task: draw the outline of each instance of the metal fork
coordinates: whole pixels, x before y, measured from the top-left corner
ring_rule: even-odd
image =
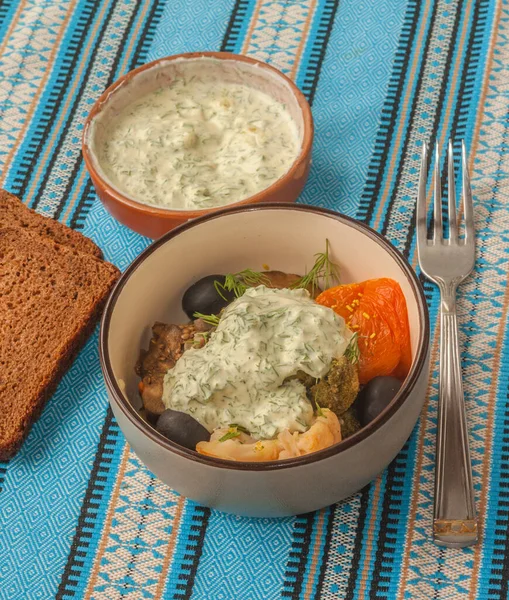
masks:
[[[440,341],[440,371],[434,517],[433,522],[433,536],[436,544],[448,547],[465,547],[478,543],[478,531],[468,438],[468,431],[463,389],[458,335],[456,305],[456,293],[458,285],[466,279],[473,270],[475,262],[475,238],[472,196],[467,164],[465,145],[462,141],[462,190],[465,230],[464,239],[459,239],[456,206],[455,178],[452,141],[448,143],[448,199],[449,237],[444,240],[443,227],[441,183],[440,178],[440,155],[437,143],[435,154],[434,179],[434,220],[433,239],[427,240],[426,186],[428,162],[428,149],[425,143],[423,149],[417,203],[417,246],[419,262],[422,272],[439,287],[441,296]]]

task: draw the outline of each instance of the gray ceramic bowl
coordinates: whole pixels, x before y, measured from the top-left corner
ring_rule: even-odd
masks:
[[[128,442],[140,458],[157,477],[182,494],[207,506],[242,515],[272,517],[304,513],[332,504],[359,490],[385,468],[401,449],[416,423],[426,393],[429,353],[429,321],[425,300],[417,277],[402,255],[387,241],[365,225],[331,211],[300,205],[267,204],[226,209],[189,222],[165,235],[144,251],[123,274],[109,300],[102,319],[100,342],[101,362],[112,410]],[[140,347],[147,347],[153,321],[186,322],[186,317],[181,308],[182,294],[192,282],[207,274],[235,272],[247,267],[258,269],[265,263],[272,269],[298,273],[312,265],[314,254],[323,250],[326,238],[330,241],[333,258],[340,264],[342,281],[346,283],[377,277],[391,277],[399,282],[405,295],[409,314],[413,360],[412,368],[400,391],[383,413],[355,435],[328,449],[299,458],[262,464],[233,462],[203,456],[168,441],[140,418],[136,410],[140,404],[134,367]]]

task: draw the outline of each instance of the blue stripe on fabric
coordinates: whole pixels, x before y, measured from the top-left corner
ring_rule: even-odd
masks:
[[[380,500],[385,493],[387,477],[387,469],[380,475],[378,480],[371,483],[369,491],[369,499],[367,511],[367,516],[364,529],[363,542],[361,550],[360,572],[357,577],[357,593],[360,593],[360,585],[365,581],[363,576],[366,575],[366,580],[371,582],[376,555],[372,548],[376,548],[380,531],[382,504]],[[377,482],[380,486],[378,500],[375,496]],[[372,536],[369,548],[366,543],[370,532]]]
[[[298,84],[311,106],[313,105],[318,83],[321,73],[323,62],[329,46],[330,37],[334,26],[340,0],[327,0],[323,2],[319,0],[312,20],[307,42],[302,55],[296,78]]]
[[[209,522],[199,569],[194,583],[193,600],[215,600],[239,598],[254,600],[274,600],[280,597],[285,568],[285,564],[292,538],[294,519],[253,519],[224,514],[217,511],[212,511]]]
[[[94,335],[66,375],[38,421],[34,426],[20,453],[9,463],[2,495],[2,567],[6,576],[2,578],[8,598],[23,598],[25,589],[31,589],[34,598],[47,598],[53,596],[66,559],[76,523],[69,515],[78,515],[97,445],[107,403],[97,352],[98,336]],[[107,254],[114,255],[120,250],[117,262],[124,267],[148,244],[139,235],[128,247],[131,254],[122,246],[110,241]],[[40,511],[39,505],[27,502],[38,486],[43,486],[44,512],[52,517],[41,527],[32,526],[32,520],[38,516],[31,510]],[[28,542],[27,535],[34,541],[39,551],[36,555],[22,553]],[[108,224],[101,223],[101,246],[106,246],[104,236],[109,233]],[[37,479],[20,476],[28,467],[38,474]],[[57,63],[62,65],[65,72],[65,48],[63,45]],[[37,112],[28,139],[40,123],[41,115]],[[20,528],[19,521],[6,518],[14,512],[19,514],[24,526]],[[71,19],[70,29],[75,26],[80,15],[78,11]],[[56,75],[50,79],[50,86],[45,92],[48,97],[56,79]],[[123,447],[122,443],[106,450],[114,453]],[[44,563],[44,577],[35,576]],[[82,537],[87,537],[90,532],[85,525]],[[109,486],[101,480],[96,486]],[[69,31],[65,39],[71,44]],[[116,472],[115,464],[111,462],[111,469]],[[89,523],[94,527],[100,520]],[[35,579],[27,583],[30,577]]]
[[[379,581],[380,593],[376,596],[389,600],[396,597],[398,588],[405,547],[404,541],[408,533],[408,515],[414,479],[414,467],[419,431],[423,424],[419,422],[401,454],[406,458],[403,462],[396,459],[398,467],[396,476],[398,480],[398,488],[400,495],[397,505],[392,504],[390,508],[391,512],[391,523],[382,523],[386,527],[390,527],[391,533],[391,541],[387,543],[387,549],[383,550],[381,559],[384,563],[383,574],[383,584]]]
[[[403,494],[398,523],[396,540],[405,540],[407,532],[406,524],[410,507],[412,483],[414,475],[416,446],[423,424],[420,420],[419,428],[415,430],[410,440],[408,458],[405,464],[405,483],[403,487]],[[466,92],[463,98],[458,99],[462,111],[467,111],[466,116],[460,116],[458,123],[450,125],[455,129],[457,139],[465,138],[468,146],[472,135],[477,113],[477,103]],[[405,544],[400,544],[393,549],[393,558],[391,562],[391,569],[383,574],[388,578],[387,588],[388,598],[397,593],[400,579],[402,562]],[[439,305],[439,295],[437,287],[427,282],[425,282],[425,290],[430,308],[430,320],[433,328],[438,319]],[[484,29],[484,17],[477,20],[474,25],[480,32],[474,39],[472,53],[479,52],[483,39],[489,39],[489,29]],[[430,399],[429,420],[436,428],[437,418],[438,386],[433,385]],[[480,70],[478,60],[472,60],[465,80],[478,78]],[[434,378],[438,378],[437,365],[432,365]],[[410,255],[412,256],[415,250],[415,239],[410,246]],[[432,504],[433,500],[430,496],[428,510]]]
[[[75,167],[75,172],[73,177],[70,181],[71,185],[68,190],[67,195],[68,199],[75,197],[80,199],[74,210],[70,212],[66,220],[63,219],[68,203],[63,204],[60,210],[60,216],[59,220],[69,226],[72,226],[73,222],[82,226],[86,217],[86,211],[90,209],[91,205],[88,198],[87,189],[89,186],[89,176],[83,159],[81,157]],[[94,191],[93,198],[97,199],[93,186],[91,187]]]
[[[25,599],[25,590],[31,589],[31,598],[48,598],[53,597],[66,560],[76,523],[72,515],[78,516],[97,446],[107,400],[103,384],[98,354],[98,336],[96,331],[66,374],[54,395],[33,427],[20,452],[9,462],[2,494],[2,510],[0,514],[0,563],[3,599]]]
[[[479,21],[475,23],[477,33],[474,38],[471,62],[467,77],[466,94],[456,100],[461,106],[460,119],[453,132],[449,129],[446,135],[446,139],[451,136],[455,138],[457,155],[456,167],[459,168],[459,141],[464,138],[467,149],[471,148],[472,141],[475,125],[477,119],[484,72],[484,60],[489,47],[491,29],[495,11],[490,10],[491,3],[487,0],[480,0],[479,4],[481,13]],[[408,245],[408,256],[414,256],[416,251],[416,240],[415,235]],[[442,172],[444,178],[446,169],[445,149],[442,149]],[[430,159],[428,174],[428,182],[432,181],[433,163]],[[430,205],[428,219],[431,217],[432,209]],[[444,188],[444,198],[447,192],[447,184]],[[435,295],[437,290],[433,288]]]
[[[79,231],[83,229],[88,213],[94,203],[98,199],[93,184],[88,177],[83,190],[81,193],[81,197],[78,206],[74,212],[68,226]]]
[[[302,581],[304,576],[308,550],[311,539],[312,524],[314,517],[314,513],[307,513],[296,517],[293,521],[292,538],[292,544],[288,554],[285,573],[285,577],[281,594],[283,597],[298,598],[302,589]]]
[[[107,477],[110,472],[118,472],[125,446],[125,440],[115,420],[113,419],[107,441],[108,454],[101,463],[97,485],[92,495],[94,499],[93,507],[88,513],[86,518],[89,525],[83,528],[85,535],[79,546],[79,554],[78,565],[74,566],[72,580],[67,584],[66,589],[62,596],[62,600],[84,596],[97,552],[98,525],[103,526],[105,522],[109,506],[109,499],[111,495],[111,489],[107,484]]]
[[[397,547],[388,553],[395,555],[390,562],[392,567],[388,572],[381,571],[385,578],[389,573],[390,577],[389,585],[386,587],[379,584],[378,587],[387,591],[387,598],[392,598],[397,593],[402,561],[401,562],[403,545],[399,545],[399,552]],[[461,111],[458,121],[450,122],[450,129],[454,128],[456,137],[465,137],[465,127],[467,120],[463,117],[463,112],[468,109],[469,92],[468,87],[468,76],[474,76],[476,72],[467,74],[467,84],[463,90],[457,89],[456,94],[462,93],[462,97],[457,100],[462,103],[460,107]],[[435,287],[427,285],[428,293],[432,305],[431,312],[431,322],[434,323],[437,315],[438,303],[438,295]],[[428,417],[429,422],[436,428],[437,415],[436,406],[438,390],[436,388],[431,395]],[[405,494],[403,509],[398,521],[401,525],[405,525],[408,514],[410,494]],[[407,482],[406,490],[410,489],[412,473],[413,459],[406,464],[407,473],[410,470],[410,478]],[[415,522],[415,528],[423,535],[422,539],[426,539],[426,527],[419,522]],[[430,494],[427,507],[422,504],[420,506],[421,510],[432,510],[433,498]],[[424,452],[432,465],[435,457],[430,454],[430,450],[425,445]],[[433,585],[437,591],[441,588],[440,573],[438,573],[436,581]],[[400,530],[400,534],[394,539],[405,539],[405,531]],[[415,443],[418,432],[412,437],[411,446]],[[475,112],[470,114],[469,121],[473,123]],[[416,546],[422,546],[423,542],[413,540]],[[410,252],[414,251],[413,244],[410,244]],[[451,81],[449,81],[448,95],[450,92]],[[480,27],[479,20],[474,24]],[[469,65],[471,71],[473,65]],[[475,60],[473,66],[476,67]],[[430,442],[425,440],[425,444]],[[476,43],[474,40],[474,48]]]
[[[107,247],[109,251],[108,259],[122,269],[126,267],[148,244],[148,240],[128,230],[113,219],[100,204],[96,203],[91,210],[90,216],[85,219],[83,233],[89,236],[103,248]],[[195,48],[168,47],[168,43],[177,41],[178,35],[171,35],[172,31],[166,30],[163,39],[160,33],[164,28],[164,23],[156,29],[153,46],[146,60],[151,60],[159,56],[193,49]],[[85,557],[79,571],[79,576],[75,578],[80,591],[86,587],[86,582],[93,564],[93,557],[98,544],[104,523],[104,519],[97,519],[92,522],[94,543],[91,545],[90,554]],[[173,569],[177,570],[185,564],[178,561],[180,548],[187,544],[192,531],[189,524],[187,534],[185,525],[180,534],[168,583],[176,594],[178,581],[173,576]],[[113,464],[105,476],[104,486],[110,491],[118,475],[118,464]],[[190,26],[192,21],[195,36],[197,35],[196,20],[192,14],[190,20],[185,29],[185,33],[190,33]],[[124,447],[124,440],[122,436],[117,441],[115,448],[115,453],[121,453]],[[161,18],[161,23],[171,12],[172,6],[168,4]],[[72,191],[75,190],[83,165],[81,165],[74,182]],[[190,512],[186,505],[184,513],[184,520]],[[213,27],[206,30],[211,40],[210,33],[214,31]],[[178,27],[179,23],[172,20],[172,27]],[[226,9],[231,2],[225,2],[222,9]],[[216,32],[220,35],[219,27]],[[218,44],[219,40],[213,42]]]
[[[241,53],[242,48],[253,14],[255,8],[257,4],[257,0],[237,0],[235,4],[235,8],[228,26],[221,50],[236,53]]]
[[[387,154],[396,165],[401,165],[404,157],[403,152],[405,148],[405,144],[400,144],[400,140],[405,140],[416,126],[416,115],[412,112],[413,105],[418,99],[416,95],[419,88],[419,84],[423,82],[423,70],[427,61],[432,61],[431,52],[426,55],[423,51],[426,47],[425,41],[432,33],[431,29],[433,16],[433,10],[430,9],[427,14],[422,10],[417,27],[420,31],[423,26],[424,32],[422,39],[422,43],[416,64],[415,78],[408,78],[402,91],[399,109],[395,122],[397,128],[401,133],[401,139],[394,135],[391,140],[391,144]],[[389,166],[386,162],[381,190],[387,190],[386,202],[382,208],[380,223],[385,223],[388,212],[392,208],[390,200],[396,190],[396,171],[393,172],[387,189],[388,170]],[[369,222],[371,226],[375,226],[376,212],[375,210]],[[411,62],[413,62],[417,49],[414,41]],[[399,143],[399,150],[395,152],[395,146]],[[406,109],[406,117],[403,121],[402,116]],[[425,25],[423,22],[426,16]]]
[[[334,209],[352,216],[356,214],[362,192],[392,69],[392,65],[407,4],[406,0],[386,0],[374,3],[369,0],[342,0],[339,5],[324,61],[313,108],[315,127],[315,140],[313,154],[313,164],[309,180],[299,201]],[[356,94],[360,76],[364,78],[362,95]],[[302,82],[305,72],[301,67],[297,80]],[[308,49],[305,55],[309,61]],[[373,63],[378,67],[373,70]]]
[[[385,169],[385,165],[392,142],[392,138],[397,121],[397,115],[407,80],[410,76],[412,61],[411,48],[420,35],[425,36],[418,28],[419,22],[424,22],[422,15],[427,5],[418,4],[414,0],[410,0],[407,5],[407,12],[402,26],[394,61],[392,74],[387,87],[387,94],[381,114],[379,127],[374,144],[373,154],[369,166],[361,202],[356,216],[360,219],[367,222],[370,218],[373,211],[373,206],[379,191]]]
[[[164,0],[155,0],[152,5],[145,20],[144,25],[141,30],[141,37],[139,38],[130,61],[129,69],[137,67],[144,63],[147,59],[147,53],[150,49],[157,27],[164,10]],[[70,214],[67,221],[70,227],[80,229],[83,227],[86,216],[96,198],[95,191],[93,185],[88,177],[79,195],[79,201]],[[83,162],[79,164],[83,169]]]
[[[35,144],[41,141],[44,129],[49,119],[48,115],[50,108],[54,105],[57,95],[62,89],[65,77],[69,70],[69,56],[75,57],[75,38],[83,31],[88,15],[95,10],[93,0],[82,0],[78,5],[71,18],[45,89],[38,103],[25,137],[14,158],[6,180],[6,187],[16,193],[20,193],[19,183],[29,170],[30,179],[27,189],[31,187],[34,163],[39,168],[40,162],[33,163],[35,156]],[[93,26],[88,29],[82,45],[86,46],[91,40],[95,43],[100,32],[100,26],[92,39],[91,34]],[[36,201],[40,188],[40,184],[44,173],[44,169],[41,173],[41,178],[34,190],[32,202]],[[46,139],[38,150],[38,157],[47,151],[49,139]],[[72,108],[74,102],[70,102],[66,113],[59,112],[58,117],[69,112]],[[109,0],[107,6],[106,14],[111,8],[116,0]],[[85,72],[84,70],[78,82],[82,82]],[[61,131],[56,140],[57,145],[61,137]],[[67,97],[63,97],[62,105],[66,103]],[[78,60],[75,71],[81,66]],[[52,153],[48,151],[48,161],[51,157]],[[67,121],[63,120],[63,127]]]
[[[301,57],[301,61],[296,75],[295,82],[302,91],[308,100],[310,100],[310,87],[312,83],[313,77],[319,65],[321,51],[324,44],[324,39],[327,33],[327,28],[333,26],[332,20],[335,2],[332,0],[318,0],[316,7],[315,12],[308,35],[308,39]],[[310,69],[310,74],[307,73]]]
[[[184,52],[215,50],[219,49],[227,26],[229,17],[234,5],[234,0],[215,0],[211,2],[207,0],[194,0],[190,2],[168,2],[158,25],[151,48],[148,54],[148,60],[153,60],[162,57]]]
[[[183,589],[187,588],[189,568],[191,564],[190,541],[194,533],[193,527],[197,525],[194,519],[197,505],[194,502],[186,501],[184,506],[176,544],[173,556],[162,596],[166,600],[176,600],[178,596],[182,594]]]
[[[404,509],[410,496],[414,474],[412,460],[415,455],[416,439],[413,435],[402,449],[386,471],[385,488],[380,500],[381,508],[379,523],[378,543],[372,553],[374,557],[374,563],[370,578],[369,596],[391,599],[396,593],[390,589],[391,585],[393,568],[399,568],[404,546],[397,543],[400,538],[404,540],[408,530],[407,523],[404,519],[407,513]]]
[[[141,38],[139,39],[137,48],[130,65],[130,69],[138,67],[148,61],[148,56],[153,44],[154,38],[166,6],[166,0],[159,0],[152,3],[152,6],[147,17]]]
[[[334,507],[334,505],[323,510],[323,517],[322,530],[319,538],[318,535],[318,528],[321,511],[314,513],[314,520],[312,534],[312,539],[315,545],[311,544],[306,567],[306,571],[304,576],[301,594],[301,598],[315,598],[317,593],[321,567],[325,552],[326,532],[329,518],[331,518]]]
[[[361,504],[365,492],[361,492],[332,507],[334,512],[331,533],[328,562],[325,568],[322,590],[322,595],[327,598],[353,598],[353,592],[350,588],[351,573],[356,561],[360,568],[360,562],[354,558],[356,551],[357,530],[361,516],[365,511]]]
[[[475,75],[471,81],[472,91],[472,99],[471,101],[473,106],[479,106],[483,87],[484,75],[487,65],[486,60],[489,54],[489,49],[492,36],[497,34],[493,31],[494,22],[496,11],[496,3],[489,0],[485,0],[482,4],[482,18],[485,19],[485,27],[481,34],[476,37],[476,54],[478,54]],[[475,123],[477,115],[473,111],[469,116],[469,120]],[[473,128],[470,129],[471,135],[467,139],[469,148],[471,148],[471,143]]]
[[[4,40],[10,25],[13,17],[19,4],[18,0],[6,0],[0,4],[0,40]]]
[[[127,62],[127,67],[123,67],[126,58],[128,58],[129,44],[125,44],[123,51],[117,57],[117,65],[115,69],[110,75],[110,81],[112,82],[125,73],[130,70],[130,61]],[[86,169],[81,154],[77,160],[78,169],[77,167],[73,183],[73,189],[79,189],[78,199],[83,194],[86,184],[86,178],[84,178],[80,188],[77,187],[79,182],[79,174]],[[134,32],[139,24],[144,22],[148,15],[150,9],[144,12],[144,4],[139,4],[132,20],[129,31]],[[64,215],[69,204],[68,200],[60,204],[57,218],[68,226],[74,216],[72,212],[68,215],[67,220],[63,220],[59,215]],[[74,198],[72,193],[67,193],[68,199]],[[77,109],[72,120],[74,121],[78,116]],[[98,96],[104,91],[99,89],[97,92]],[[131,53],[136,47],[136,43],[132,46]],[[76,98],[75,103],[79,102],[79,98]],[[94,57],[90,60],[94,61]]]
[[[490,493],[483,518],[483,545],[482,552],[484,557],[480,564],[478,589],[486,592],[486,600],[497,600],[502,597],[502,580],[507,578],[504,561],[507,543],[509,512],[509,479],[508,475],[509,453],[509,372],[507,368],[501,368],[496,394],[495,414],[499,417],[493,420],[493,440],[498,440],[499,444],[494,444],[490,454]],[[509,329],[506,325],[504,334],[500,364],[507,365],[509,360]],[[479,490],[477,490],[477,500],[479,497]]]
[[[65,593],[60,598],[71,597],[75,586],[80,592],[86,588],[105,522],[104,518],[108,507],[108,499],[115,484],[118,475],[119,461],[126,444],[124,436],[120,433],[108,442],[110,453],[98,479],[90,474],[92,462],[96,456],[100,430],[104,425],[104,420],[107,413],[107,397],[99,364],[90,364],[89,356],[84,356],[82,364],[97,374],[98,381],[81,393],[80,402],[86,406],[92,406],[97,422],[92,430],[94,437],[90,444],[90,456],[86,464],[87,470],[83,485],[93,483],[92,494],[101,497],[101,503],[96,517],[90,523],[85,536],[80,535],[77,541],[79,552],[85,553],[79,556],[80,566],[73,569],[74,574],[71,582],[63,585]],[[105,250],[105,259],[124,270],[148,245],[150,241],[120,225],[104,208],[100,202],[95,202],[85,223],[83,233]],[[78,497],[79,503],[72,508],[74,514],[78,515],[85,490],[83,489]],[[111,431],[120,431],[113,417]],[[98,340],[94,339],[93,348],[97,354]],[[65,388],[63,394],[72,394],[71,390]],[[86,440],[87,430],[82,433]],[[90,544],[83,549],[84,542]],[[69,549],[66,545],[66,557]]]
[[[458,124],[456,128],[457,138],[464,137],[468,146],[473,134],[473,130],[477,116],[479,95],[475,94],[467,107],[468,113],[467,117]],[[430,309],[430,321],[433,327],[439,317],[439,294],[436,286],[425,282],[425,289]],[[436,433],[437,418],[438,386],[434,383],[432,390],[427,418],[429,423],[435,428],[430,431]],[[426,523],[416,522],[415,526],[422,536],[422,540],[426,539],[428,528]],[[400,573],[400,568],[394,570],[392,577],[392,589],[396,591]],[[487,587],[489,580],[489,566],[492,562],[483,559],[482,563],[486,578],[485,582]],[[475,71],[481,65],[474,63],[475,70],[468,77],[479,80],[482,74],[482,67]],[[467,401],[478,405],[486,402],[482,395],[475,398],[467,396]],[[467,345],[463,350],[462,356],[464,361],[470,360],[470,349]],[[461,328],[468,342],[470,324],[466,322]],[[475,45],[476,51],[480,51],[480,48],[487,49],[487,44],[482,42],[482,37]],[[425,446],[424,450],[433,465],[434,459],[434,453]],[[438,380],[438,364],[434,366],[432,375],[434,379]],[[489,550],[493,550],[486,539],[483,546],[485,554]],[[483,32],[485,40],[489,40],[490,26]],[[436,590],[440,590],[440,576],[433,585]],[[490,233],[483,231],[477,233],[480,240]],[[424,541],[414,541],[414,547],[424,546]],[[431,510],[433,499],[430,494],[427,509]],[[415,250],[415,239],[409,249],[412,255]],[[478,483],[474,486],[479,496],[480,487]],[[473,464],[473,470],[478,470],[480,465]],[[483,272],[483,268],[478,265],[477,272]],[[396,560],[394,564],[400,567],[401,562]],[[463,551],[467,553],[472,553],[472,549]],[[475,438],[475,431],[471,431],[471,435]],[[416,431],[412,439],[418,436]],[[406,486],[411,486],[409,481]],[[491,464],[497,464],[496,460]],[[407,522],[404,518],[403,524]],[[425,509],[425,505],[420,508]],[[490,598],[495,596],[489,595]]]
[[[509,372],[507,366],[509,359],[509,329],[506,321],[501,350],[499,378],[496,393],[494,411],[497,418],[493,419],[493,447],[485,449],[490,459],[489,489],[483,521],[481,561],[479,571],[477,589],[485,592],[487,600],[497,600],[502,597],[508,597],[507,579],[509,503]],[[500,159],[496,170],[491,171],[487,182],[483,181],[485,174],[477,172],[475,163],[472,183],[475,193],[477,185],[489,185],[492,189],[492,197],[483,206],[496,218],[502,218],[497,214],[501,209],[507,213],[506,199],[500,189],[506,176]],[[508,134],[507,122],[498,117],[490,123],[482,125],[478,156],[483,154],[507,152]],[[490,277],[507,278],[507,249],[505,255],[500,254],[497,261],[482,261],[476,270],[488,272]],[[494,89],[492,85],[488,89],[486,106],[482,107],[485,115],[489,115],[489,104],[500,99],[501,89]],[[488,29],[495,37],[494,24],[496,8],[495,3],[490,3],[487,13]],[[493,139],[493,147],[486,146],[487,132],[490,127],[503,133]],[[478,233],[478,238],[486,246],[492,242],[489,230]],[[479,69],[475,86],[476,90],[482,90],[483,70]],[[494,310],[501,313],[503,299],[500,295],[492,305]],[[488,35],[482,44],[481,56],[488,52],[490,40]],[[483,384],[488,388],[492,384],[492,378],[488,372]],[[498,69],[497,60],[497,49],[495,45],[493,69]],[[496,352],[496,340],[492,339],[491,348]],[[504,233],[506,246],[508,242],[507,231]],[[498,43],[507,44],[507,38]]]
[[[457,42],[450,58],[450,64],[455,66],[458,59],[457,70],[449,71],[443,100],[443,105],[439,107],[441,112],[437,115],[438,127],[431,129],[427,132],[432,139],[440,140],[443,134],[446,141],[452,137],[452,130],[455,125],[454,118],[450,119],[445,129],[443,122],[445,114],[444,109],[454,96],[452,104],[453,109],[462,99],[458,97],[460,90],[460,79],[465,67],[465,57],[464,52],[459,59]],[[417,186],[417,178],[414,182],[408,183],[405,189],[408,189],[407,194],[401,196],[402,206],[392,206],[389,202],[384,206],[381,221],[386,229],[390,220],[394,220],[396,214],[409,215],[408,205],[413,204]],[[465,23],[466,13],[466,7],[459,6],[460,18],[457,25],[457,39],[452,41],[458,42],[464,28],[466,27],[465,38],[465,43],[468,43],[470,29],[472,25],[471,21]],[[411,154],[420,154],[420,147],[416,148],[407,148],[405,156],[398,157],[398,164],[403,164]],[[401,191],[401,183],[394,175],[388,197],[398,193],[397,187],[399,183]],[[436,48],[430,47],[429,60],[433,60],[437,52]],[[445,152],[442,148],[442,158],[443,172],[445,176]],[[391,240],[401,251],[406,249],[395,241]],[[444,197],[448,194],[447,183],[443,188]],[[420,116],[416,114],[411,128],[415,130],[415,120]],[[473,8],[470,12],[470,20],[474,13]],[[428,127],[433,127],[434,123],[427,123]],[[422,96],[425,90],[420,90]],[[459,165],[459,156],[456,164]],[[432,170],[432,163],[430,169],[430,175]],[[445,227],[447,235],[447,222]],[[456,146],[460,143],[458,139]]]

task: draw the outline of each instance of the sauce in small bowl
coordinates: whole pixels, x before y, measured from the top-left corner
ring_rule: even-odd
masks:
[[[181,223],[226,205],[262,202],[273,200],[294,202],[302,189],[308,174],[313,131],[311,112],[306,100],[292,82],[276,69],[252,59],[227,53],[198,53],[161,59],[132,71],[109,88],[94,106],[86,123],[83,141],[84,158],[96,189],[108,210],[120,221],[139,233],[156,238]]]

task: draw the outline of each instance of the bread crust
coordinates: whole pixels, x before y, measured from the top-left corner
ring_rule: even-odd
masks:
[[[86,253],[91,254],[100,259],[103,257],[101,249],[91,240],[79,232],[72,229],[53,219],[44,216],[29,208],[16,196],[5,190],[0,190],[0,228],[11,227],[19,227],[25,230],[33,232],[59,243],[69,246]]]

